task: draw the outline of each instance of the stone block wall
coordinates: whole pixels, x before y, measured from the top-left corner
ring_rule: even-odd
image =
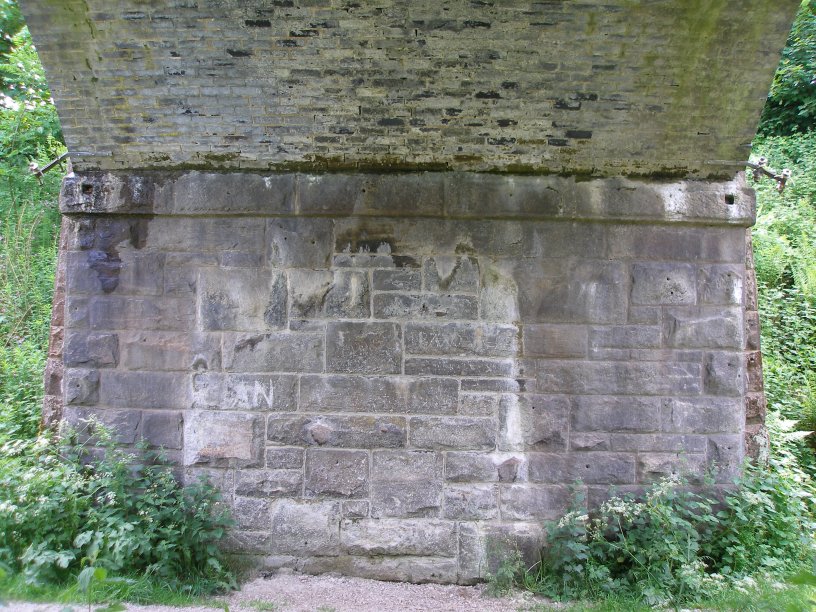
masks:
[[[445,173],[331,175],[160,173],[86,173],[68,176],[62,192],[64,289],[62,375],[53,367],[52,404],[69,422],[95,415],[113,427],[124,445],[143,438],[168,450],[188,478],[206,473],[221,487],[238,523],[229,546],[265,565],[416,581],[472,582],[485,575],[493,552],[515,544],[531,552],[541,541],[543,520],[559,517],[570,501],[569,487],[579,480],[591,504],[603,500],[610,484],[631,491],[669,474],[683,473],[696,483],[711,469],[720,484],[737,474],[744,456],[746,416],[756,424],[758,384],[747,364],[758,349],[753,283],[745,236],[754,214],[753,194],[741,181],[645,183],[624,179],[594,180]]]

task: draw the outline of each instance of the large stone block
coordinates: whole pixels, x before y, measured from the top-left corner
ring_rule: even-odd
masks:
[[[529,454],[529,478],[531,482],[536,482],[556,484],[560,483],[569,484],[578,481],[588,484],[622,485],[635,483],[635,454],[599,452],[576,452],[567,454],[533,453]]]
[[[337,556],[340,551],[340,536],[341,506],[339,502],[304,502],[289,500],[281,500],[273,503],[271,510],[271,526],[270,533],[273,539],[272,550],[273,554],[288,554],[302,556]]]
[[[566,396],[526,395],[507,394],[502,396],[499,413],[500,421],[500,434],[498,446],[500,450],[507,451],[537,450],[542,451],[566,450],[568,437],[570,406],[569,400]]]
[[[343,551],[351,555],[386,556],[416,555],[423,556],[446,557],[455,556],[457,551],[456,524],[452,521],[405,519],[363,519],[361,520],[346,520],[341,523],[341,542]]]
[[[224,374],[213,372],[203,372],[192,375],[192,407],[200,409],[240,410],[253,411],[294,411],[297,406],[297,377],[289,375],[245,374]]]
[[[515,362],[510,359],[501,360],[493,359],[461,359],[444,357],[442,358],[411,358],[405,359],[405,374],[410,375],[426,376],[430,375],[464,377],[512,377],[515,373]]]
[[[303,472],[299,469],[241,469],[236,472],[235,481],[235,495],[251,497],[300,497],[303,485]]]
[[[263,462],[264,426],[263,417],[253,414],[233,412],[220,412],[196,410],[188,412],[184,425],[184,462],[187,466],[202,464],[217,467],[259,467]]]
[[[288,273],[291,290],[290,317],[295,318],[368,318],[370,314],[370,288],[367,274],[359,271],[341,270],[293,270]]]
[[[373,289],[376,291],[398,291],[409,292],[421,290],[422,280],[420,271],[416,269],[408,269],[404,268],[393,270],[374,270],[372,275],[373,283]]]
[[[425,260],[423,264],[425,291],[460,293],[473,293],[478,292],[480,275],[478,260],[474,257],[464,257],[436,256]]]
[[[321,449],[308,449],[306,453],[305,472],[305,496],[350,498],[351,497],[366,497],[368,492],[369,459],[367,451],[357,451]]]
[[[302,410],[320,412],[378,412],[400,414],[452,414],[456,412],[458,388],[456,381],[439,378],[369,377],[354,376],[301,376],[300,405]]]
[[[118,333],[121,367],[128,370],[189,371],[217,370],[221,368],[221,348],[220,335],[211,333],[148,331],[126,331]]]
[[[440,450],[461,450],[478,449],[489,450],[494,448],[496,443],[495,423],[492,419],[467,417],[411,417],[409,421],[409,442],[412,447]]]
[[[606,396],[579,396],[574,399],[574,408],[571,415],[571,431],[590,432],[634,432],[643,433],[660,431],[662,419],[662,406],[660,398],[623,396],[614,397]]]
[[[700,308],[680,308],[668,309],[664,317],[663,333],[665,346],[672,348],[731,349],[740,351],[743,347],[743,326],[740,312],[732,308],[725,308],[704,307]]]
[[[702,367],[699,363],[647,362],[636,363],[616,362],[541,361],[538,367],[537,388],[541,393],[586,394],[644,395],[698,395],[702,390]]]
[[[735,433],[740,432],[744,424],[744,407],[740,398],[720,398],[707,397],[703,398],[673,398],[664,400],[663,413],[663,431],[674,433]]]
[[[128,297],[111,295],[93,298],[88,304],[88,324],[96,330],[165,330],[172,331],[193,329],[195,317],[195,304],[191,299],[185,298],[155,297]],[[69,300],[69,312],[73,303]]]
[[[142,417],[142,437],[149,442],[151,446],[160,447],[167,449],[181,449],[183,441],[183,413],[179,412],[167,412],[163,411],[159,412],[145,411]]]
[[[99,372],[96,370],[84,369],[65,369],[63,381],[63,389],[65,405],[94,405],[98,403],[99,397]]]
[[[330,322],[327,327],[326,350],[326,366],[328,371],[344,373],[395,374],[402,372],[402,336],[400,326],[392,323],[382,323]]]
[[[701,484],[705,479],[708,465],[704,454],[675,453],[667,453],[639,453],[637,463],[638,483],[649,483],[671,477],[680,477],[692,484]]]
[[[560,517],[570,505],[570,492],[568,486],[556,485],[526,484],[514,484],[503,488],[501,498],[501,515],[503,520],[539,521],[546,520],[554,520]]]
[[[475,297],[466,295],[428,294],[416,293],[383,293],[374,295],[373,304],[373,313],[375,318],[392,319],[426,319],[431,318],[462,319],[475,320],[478,315],[478,301]]]
[[[589,330],[586,325],[571,325],[534,324],[523,326],[523,335],[524,355],[528,357],[560,357],[569,358],[573,357],[580,358],[586,356]]]
[[[223,343],[223,365],[225,370],[232,372],[323,372],[323,339],[320,335],[281,332],[265,334],[248,334],[232,333],[224,334]]]
[[[373,452],[372,459],[371,509],[372,517],[435,517],[439,515],[442,503],[442,485],[443,457],[442,453],[425,451],[400,451],[383,450]]]
[[[633,304],[644,305],[697,304],[697,287],[696,271],[692,265],[674,263],[666,264],[639,263],[632,266],[632,283],[631,298]]]
[[[743,271],[740,266],[732,265],[712,265],[701,267],[698,272],[698,293],[701,304],[728,305],[741,305],[743,301]]]
[[[331,416],[273,415],[268,418],[267,439],[274,444],[292,446],[300,446],[304,445],[362,449],[373,448],[397,448],[406,446],[407,432],[405,418],[385,416],[378,417],[370,416]]]
[[[282,272],[254,269],[210,269],[201,271],[197,286],[198,290],[197,318],[199,328],[205,331],[219,330],[250,331],[257,332],[285,328],[287,321],[287,304],[288,298],[286,278]]]
[[[511,357],[518,354],[518,328],[514,325],[467,323],[412,323],[405,324],[404,337],[406,353],[417,355],[483,357]]]
[[[173,372],[150,372],[146,371],[130,372],[115,370],[102,370],[100,374],[99,395],[99,403],[105,406],[154,409],[186,409],[191,405],[189,375]]]
[[[711,352],[704,356],[704,387],[707,394],[721,396],[741,396],[745,390],[744,353]]]
[[[64,343],[62,358],[65,367],[88,367],[92,368],[109,367],[115,367],[119,360],[119,337],[115,334],[80,331],[68,331]]]
[[[443,517],[454,520],[491,520],[497,518],[499,514],[498,501],[498,492],[495,486],[487,485],[461,485],[453,487],[446,487],[444,494],[444,504]]]

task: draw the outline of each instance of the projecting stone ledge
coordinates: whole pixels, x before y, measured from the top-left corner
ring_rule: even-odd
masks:
[[[441,217],[459,219],[543,219],[706,223],[750,226],[755,220],[755,196],[740,174],[732,181],[709,182],[705,181],[647,182],[623,178],[580,180],[555,176],[520,176],[456,172],[399,174],[329,174],[325,175],[179,172],[144,172],[89,172],[71,175],[64,180],[60,201],[64,214],[93,213],[156,215],[206,215],[219,214],[264,216],[339,215],[394,217]]]

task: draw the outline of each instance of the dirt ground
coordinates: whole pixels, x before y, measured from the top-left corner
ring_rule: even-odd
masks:
[[[220,598],[230,611],[275,612],[398,612],[408,611],[457,612],[511,612],[519,610],[530,610],[545,602],[528,594],[517,593],[503,598],[493,598],[486,594],[484,585],[471,586],[395,583],[328,575],[308,576],[291,573],[275,575],[267,578],[258,578],[244,585],[241,591]],[[6,608],[0,608],[0,612],[62,612],[67,607],[63,604],[40,604],[8,602]],[[177,612],[183,609],[166,606],[141,606],[130,604],[127,609],[134,612]],[[184,612],[224,612],[225,607],[186,607]],[[82,612],[88,608],[78,604],[71,606],[75,612]]]

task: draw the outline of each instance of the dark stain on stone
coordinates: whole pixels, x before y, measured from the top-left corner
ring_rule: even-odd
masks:
[[[246,27],[271,28],[271,21],[268,19],[249,19],[245,20]]]
[[[399,256],[392,256],[392,260],[397,268],[418,268],[419,264],[416,259],[410,256]]]
[[[501,99],[501,95],[495,91],[480,91],[475,93],[475,99]]]
[[[518,121],[510,119],[499,119],[495,122],[501,127],[505,127],[514,126],[518,124]]]
[[[319,36],[319,31],[315,29],[302,29],[300,30],[294,30],[289,32],[290,37],[314,37]]]
[[[404,126],[404,120],[400,118],[383,118],[378,121],[378,125],[385,126]]]
[[[225,51],[232,57],[242,58],[249,57],[252,55],[251,51],[244,50],[230,49],[229,48]]]
[[[584,139],[592,139],[592,131],[586,130],[567,130],[565,134],[567,138]]]
[[[115,290],[118,285],[121,266],[121,260],[116,249],[112,248],[110,251],[106,251],[95,249],[89,250],[87,256],[87,261],[89,268],[95,272],[104,293],[110,293]]]
[[[556,138],[549,138],[547,142],[548,142],[548,145],[558,147],[563,147],[568,145],[568,141],[566,139]]]
[[[236,353],[242,350],[252,350],[261,342],[265,339],[266,335],[260,335],[256,336],[253,336],[236,343],[234,349]]]
[[[465,20],[463,23],[464,27],[469,28],[478,29],[476,28],[490,29],[491,23],[483,21],[469,20]]]
[[[146,245],[148,236],[150,218],[138,218],[140,219],[131,220],[129,226],[129,237],[131,246],[137,249],[141,249]]]

